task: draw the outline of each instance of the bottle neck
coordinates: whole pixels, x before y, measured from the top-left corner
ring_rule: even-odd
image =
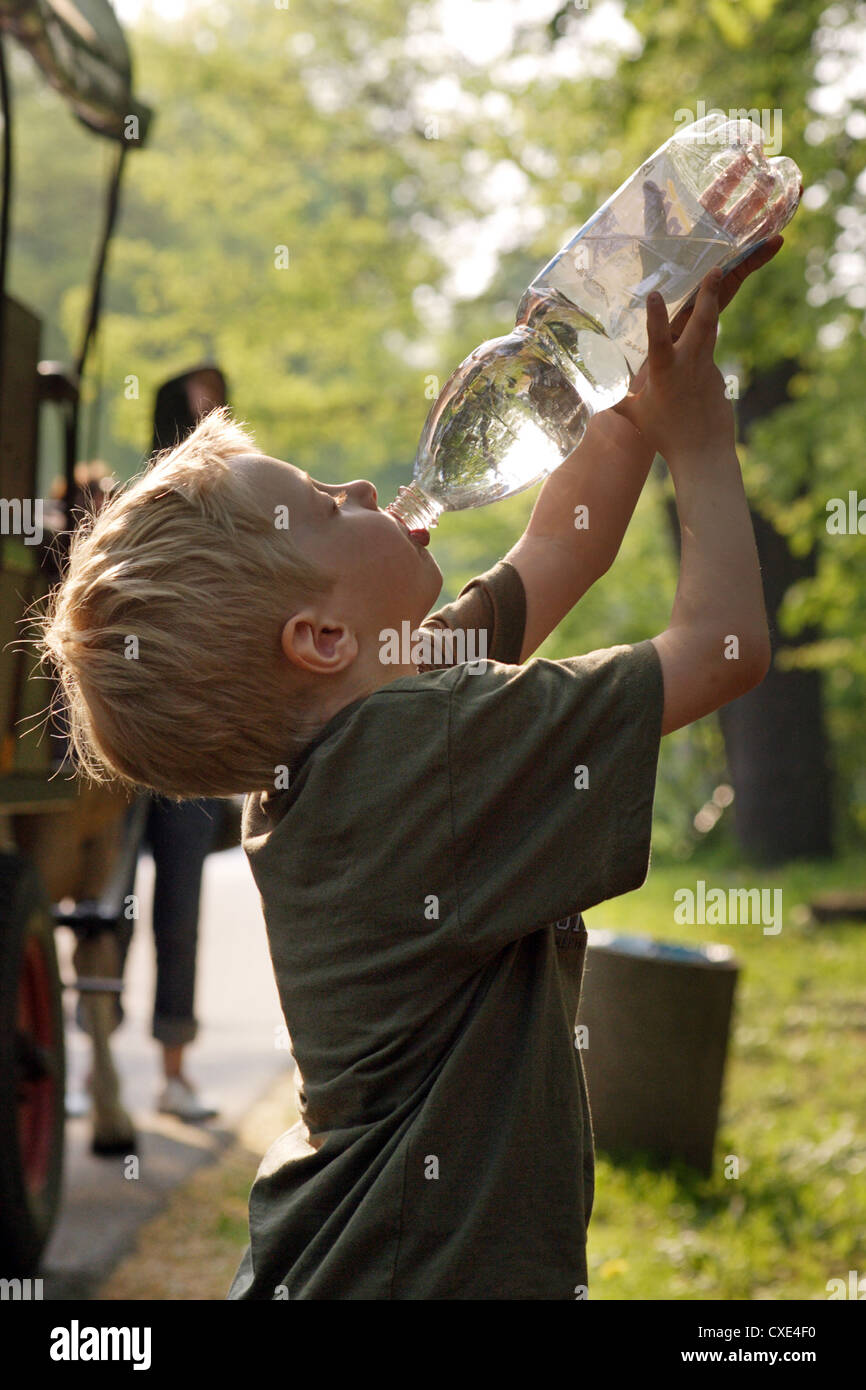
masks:
[[[396,500],[388,506],[387,510],[398,517],[410,530],[423,529],[430,529],[436,525],[439,517],[444,509],[441,503],[427,494],[414,480],[409,486],[400,486]]]

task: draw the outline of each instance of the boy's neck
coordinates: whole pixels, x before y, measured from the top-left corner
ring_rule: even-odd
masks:
[[[360,699],[369,696],[396,680],[408,677],[416,677],[421,674],[417,665],[384,664],[377,659],[361,664],[356,661],[349,672],[344,673],[345,679],[338,689],[328,689],[336,680],[332,677],[323,677],[320,684],[325,688],[318,703],[319,717],[319,727],[323,728],[342,709]]]

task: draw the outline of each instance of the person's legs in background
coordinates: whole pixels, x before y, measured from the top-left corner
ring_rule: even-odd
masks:
[[[214,843],[225,810],[221,800],[207,798],[179,803],[154,796],[151,804],[147,835],[155,863],[153,926],[157,957],[157,980],[153,1030],[154,1037],[162,1043],[165,1086],[158,1107],[187,1119],[202,1119],[218,1112],[200,1103],[183,1071],[183,1049],[197,1035],[193,1007],[200,888],[204,859]],[[161,384],[154,403],[152,454],[185,438],[203,416],[216,407],[227,404],[228,395],[225,377],[215,363],[203,363]]]
[[[189,1120],[205,1119],[219,1112],[202,1102],[183,1070],[183,1050],[197,1035],[194,1007],[195,978],[201,883],[205,859],[214,841],[222,809],[220,801],[208,799],[176,803],[160,797],[152,798],[146,835],[156,865],[152,920],[156,950],[157,972],[152,1036],[162,1044],[165,1084],[159,1099],[159,1109]]]

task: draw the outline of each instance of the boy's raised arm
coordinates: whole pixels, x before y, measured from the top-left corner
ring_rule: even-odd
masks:
[[[526,626],[521,661],[527,660],[585,593],[610,567],[618,552],[652,463],[656,448],[625,415],[613,407],[591,418],[581,443],[544,482],[525,532],[504,558],[520,573],[526,596]],[[718,299],[720,311],[730,303],[747,277],[768,263],[780,250],[784,239],[779,235],[766,242],[722,278]],[[678,312],[671,327],[675,342],[690,321],[693,311],[691,303]],[[638,391],[647,379],[648,363],[636,375],[631,390]]]
[[[761,682],[770,664],[770,644],[757,551],[735,446],[733,412],[713,357],[718,325],[718,271],[706,276],[687,327],[675,345],[662,298],[651,295],[647,308],[649,347],[647,384],[613,409],[629,418],[666,459],[674,482],[682,539],[679,580],[669,624],[653,641],[663,669],[664,695],[663,735],[703,717]]]
[[[521,661],[526,661],[596,581],[604,575],[613,563],[649,472],[655,450],[628,421],[608,410],[591,418],[579,447],[546,479],[525,532],[504,558],[519,571],[526,595],[526,625]]]

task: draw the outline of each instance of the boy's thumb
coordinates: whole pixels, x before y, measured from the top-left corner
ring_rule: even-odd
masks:
[[[636,423],[634,416],[634,403],[637,398],[635,394],[628,394],[619,401],[610,407],[613,411],[621,415],[628,420],[632,425]]]

